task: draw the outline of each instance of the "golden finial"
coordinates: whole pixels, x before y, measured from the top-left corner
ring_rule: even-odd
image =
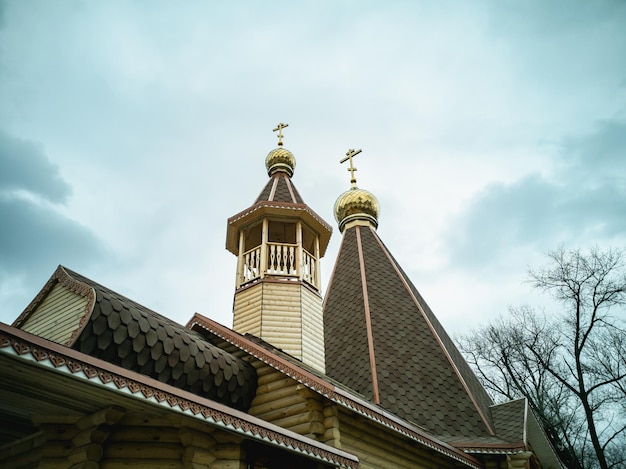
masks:
[[[356,179],[354,173],[357,169],[353,164],[353,157],[357,155],[362,152],[362,149],[357,150],[351,149],[350,148],[346,154],[346,158],[341,159],[340,164],[345,162],[349,160],[350,164],[348,169],[351,173],[351,183],[353,187],[356,187]]]
[[[275,129],[273,129],[274,132],[278,131],[278,145],[281,146],[283,145],[282,138],[283,140],[282,129],[288,127],[288,124],[280,123],[279,123]]]

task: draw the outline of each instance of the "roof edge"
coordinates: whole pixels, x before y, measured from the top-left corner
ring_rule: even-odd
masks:
[[[454,371],[483,422],[486,428],[491,435],[496,435],[493,424],[488,417],[483,411],[469,385],[440,335],[420,302],[413,292],[410,280],[405,276],[403,271],[380,238],[374,228],[370,227],[370,229],[383,252],[394,269],[403,286],[422,315],[431,332],[441,348]]]
[[[185,326],[199,332],[208,331],[237,347],[323,396],[343,406],[393,430],[439,453],[465,464],[473,469],[482,469],[483,465],[480,461],[451,445],[442,441],[413,425],[363,399],[359,398],[304,369],[273,353],[245,337],[218,323],[197,313]]]
[[[311,458],[336,464],[343,468],[354,469],[359,467],[358,457],[336,448],[331,447],[222,404],[186,391],[82,353],[5,324],[0,323],[0,354],[12,355],[29,362],[36,366],[45,366],[97,386],[101,386],[113,391],[127,394],[134,398],[212,423],[225,429],[273,446],[278,446]]]

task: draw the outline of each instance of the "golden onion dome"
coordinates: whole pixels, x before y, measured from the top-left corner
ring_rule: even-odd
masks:
[[[368,221],[376,227],[378,226],[378,216],[380,211],[379,204],[375,196],[366,190],[360,189],[354,185],[353,187],[339,196],[335,203],[334,210],[335,217],[339,225],[341,233],[347,223],[354,220],[359,220]]]
[[[266,158],[265,163],[269,177],[279,171],[286,172],[291,177],[295,169],[296,163],[295,157],[292,153],[281,146],[271,151]]]

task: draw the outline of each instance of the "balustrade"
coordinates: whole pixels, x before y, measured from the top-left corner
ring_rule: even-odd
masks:
[[[305,250],[302,250],[302,258],[299,263],[297,260],[298,252],[298,244],[271,243],[267,243],[267,264],[264,270],[261,265],[261,245],[243,253],[242,259],[242,272],[240,272],[241,284],[249,282],[262,277],[264,272],[267,275],[277,275],[297,278],[301,276],[302,279],[313,286],[317,287],[317,261],[315,257]]]

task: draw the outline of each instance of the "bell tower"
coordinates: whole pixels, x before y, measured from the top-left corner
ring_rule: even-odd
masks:
[[[328,245],[332,228],[303,201],[291,180],[297,163],[292,153],[284,148],[282,130],[288,126],[281,123],[273,130],[278,132],[278,147],[268,154],[265,161],[269,180],[253,205],[228,220],[226,248],[238,257],[233,312],[233,329],[240,334],[250,333],[258,337],[320,371],[325,372],[323,323],[320,270],[319,265]]]

